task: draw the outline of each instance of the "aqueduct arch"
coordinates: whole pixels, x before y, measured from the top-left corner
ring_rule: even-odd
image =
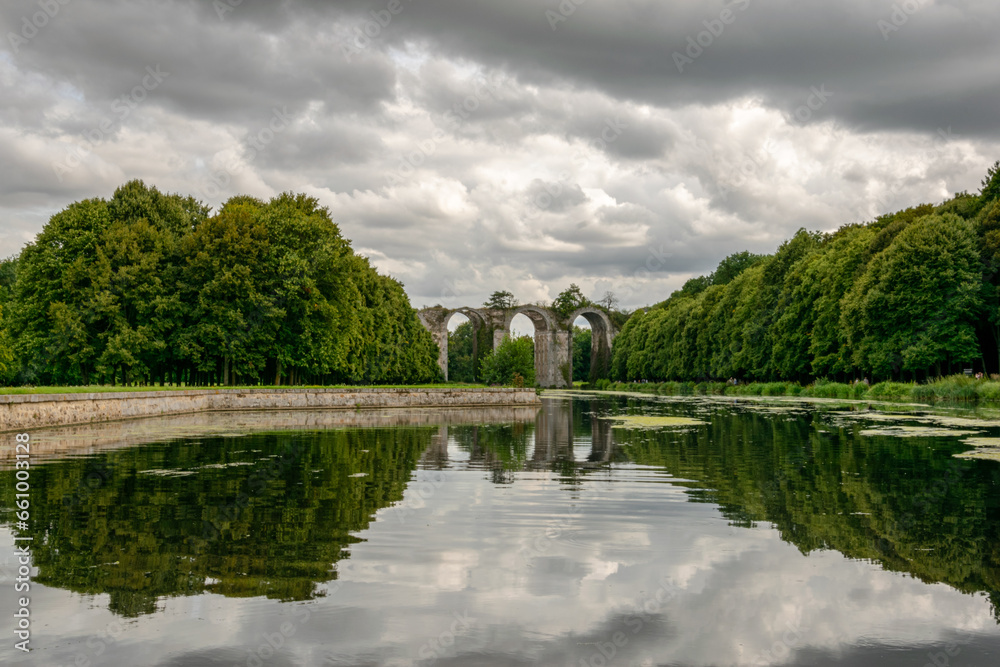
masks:
[[[572,386],[572,338],[573,324],[578,317],[584,317],[590,323],[592,331],[591,381],[607,376],[612,341],[617,332],[606,312],[598,307],[590,306],[579,308],[565,318],[549,308],[530,304],[505,310],[465,307],[450,309],[438,306],[418,311],[418,317],[431,334],[439,348],[438,362],[445,379],[448,380],[448,324],[453,314],[460,313],[469,318],[474,330],[473,358],[478,369],[479,360],[486,352],[490,340],[494,349],[509,335],[512,319],[520,313],[529,318],[535,327],[535,364],[536,382],[540,387],[553,388]]]
[[[611,347],[616,332],[608,315],[604,310],[591,306],[587,306],[578,309],[571,314],[568,319],[570,332],[572,332],[573,323],[581,316],[585,318],[591,326],[592,333],[590,375],[588,381],[593,382],[598,379],[607,377],[610,369]]]
[[[491,340],[494,348],[497,343],[494,334],[503,319],[503,311],[481,308],[463,307],[448,309],[439,306],[418,311],[418,317],[422,323],[430,332],[439,349],[438,364],[446,381],[448,377],[448,325],[453,315],[458,314],[466,315],[473,327],[473,353],[474,365],[478,368],[479,359],[491,349]]]
[[[513,318],[517,315],[524,315],[530,319],[535,329],[534,341],[535,369],[535,380],[540,387],[561,387],[572,386],[572,360],[571,331],[562,326],[558,315],[550,309],[534,305],[525,305],[507,311],[502,331],[495,334],[494,346],[498,345],[502,338],[510,334]]]

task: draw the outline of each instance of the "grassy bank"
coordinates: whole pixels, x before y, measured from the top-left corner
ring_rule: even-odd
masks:
[[[205,390],[237,389],[248,390],[275,389],[305,389],[328,388],[346,389],[377,388],[478,388],[487,386],[483,384],[449,383],[434,384],[392,385],[297,385],[293,386],[287,385],[278,386],[270,385],[235,386],[195,386],[173,385],[112,386],[108,385],[74,386],[30,387],[0,387],[0,395],[9,394],[54,394],[77,393],[129,392],[152,391]]]
[[[956,375],[937,379],[925,384],[890,382],[882,382],[872,385],[829,382],[821,380],[807,386],[792,382],[747,383],[733,386],[722,382],[669,382],[626,383],[603,380],[597,382],[593,388],[598,389],[641,392],[664,395],[716,395],[739,396],[797,396],[827,398],[883,400],[908,400],[924,402],[938,400],[971,402],[988,401],[1000,401],[1000,380],[980,380],[962,375]]]

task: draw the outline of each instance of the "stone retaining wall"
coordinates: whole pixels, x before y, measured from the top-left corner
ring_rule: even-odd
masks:
[[[443,407],[471,407],[505,405],[537,406],[541,402],[534,389],[494,388],[427,388],[329,388],[219,389],[61,394],[0,395],[0,432],[29,430],[35,428],[207,411],[297,409],[345,409]]]
[[[350,428],[436,427],[462,425],[525,423],[534,424],[541,408],[537,405],[509,405],[503,406],[431,408],[319,409],[211,411],[42,428],[30,430],[32,462],[69,455],[92,455],[102,451],[176,439],[215,436],[232,436],[279,431],[317,431]],[[0,437],[0,470],[11,467],[15,457],[15,449],[12,444],[4,446]]]

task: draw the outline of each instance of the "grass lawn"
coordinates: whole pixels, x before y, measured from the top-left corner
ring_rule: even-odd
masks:
[[[196,386],[192,387],[168,385],[164,386],[130,386],[126,387],[105,385],[83,386],[23,387],[0,387],[0,394],[50,394],[116,392],[171,391],[189,389],[201,390],[222,389],[290,389],[335,388],[349,389],[366,388],[481,388],[487,386],[482,384],[448,383],[439,384],[411,385],[350,385],[268,386],[264,385],[242,386]]]
[[[994,375],[989,379],[978,379],[963,375],[954,375],[935,379],[925,383],[885,381],[870,385],[820,381],[804,386],[795,382],[751,382],[734,386],[721,382],[678,382],[674,381],[633,383],[611,382],[600,379],[596,384],[597,389],[651,393],[666,395],[704,395],[708,394],[732,396],[795,396],[871,400],[901,400],[921,402],[942,400],[970,402],[987,401],[1000,401],[1000,377]]]

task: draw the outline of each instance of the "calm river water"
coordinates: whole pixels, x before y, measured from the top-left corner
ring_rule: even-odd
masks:
[[[128,437],[75,435],[81,448],[32,462],[32,523],[26,531],[15,528],[13,476],[9,461],[0,467],[0,612],[4,629],[0,664],[164,666],[503,665],[862,665],[1000,665],[1000,462],[956,457],[971,448],[963,439],[1000,436],[1000,421],[978,421],[821,403],[553,395],[538,409],[421,415],[419,420],[388,416],[369,425],[334,428],[322,418],[231,417],[168,419]],[[14,535],[32,536],[31,654],[13,648]]]

